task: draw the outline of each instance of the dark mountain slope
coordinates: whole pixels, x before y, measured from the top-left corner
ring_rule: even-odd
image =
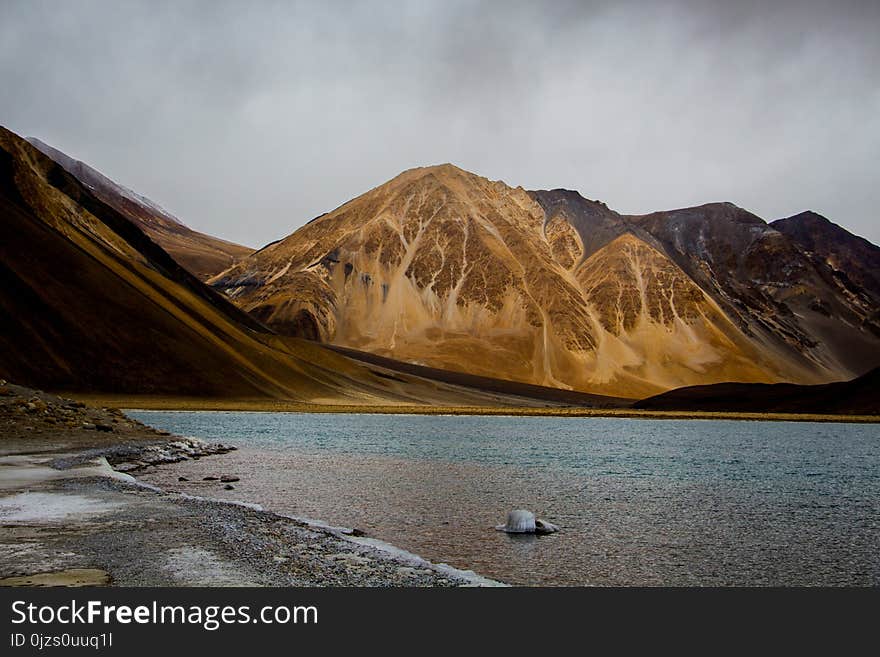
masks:
[[[817,263],[827,265],[834,272],[836,284],[851,293],[858,294],[863,291],[871,296],[875,303],[880,303],[880,248],[867,240],[853,234],[819,214],[810,211],[806,211],[790,217],[771,222],[772,227],[784,234]]]
[[[0,256],[2,320],[0,370],[2,377],[44,387],[121,392],[256,396],[283,394],[288,385],[309,377],[291,367],[286,380],[275,380],[272,370],[280,374],[286,367],[270,358],[268,349],[246,337],[245,331],[261,330],[260,324],[206,288],[145,236],[133,223],[96,198],[65,170],[39,154],[12,133],[0,131]]]

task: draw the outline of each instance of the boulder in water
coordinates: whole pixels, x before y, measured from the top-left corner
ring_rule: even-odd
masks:
[[[499,525],[495,528],[500,531],[504,531],[508,533],[535,533],[536,529],[535,517],[533,513],[527,510],[520,509],[509,511],[506,523],[502,525]]]
[[[537,519],[533,513],[527,510],[521,509],[509,511],[505,524],[496,526],[496,530],[514,534],[538,534],[540,535],[553,533],[559,531],[558,526],[541,519]]]

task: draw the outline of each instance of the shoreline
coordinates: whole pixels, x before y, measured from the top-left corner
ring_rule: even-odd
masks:
[[[601,418],[615,418],[657,420],[715,420],[843,423],[871,424],[880,423],[880,416],[862,415],[695,411],[653,411],[649,410],[567,407],[451,407],[420,405],[408,405],[322,404],[272,399],[224,399],[152,396],[79,394],[63,393],[90,406],[121,408],[132,410],[157,411],[204,411],[354,414],[450,415],[477,416]]]
[[[236,448],[175,435],[144,425],[112,408],[92,408],[75,401],[11,385],[0,398],[0,576],[0,586],[304,586],[407,587],[506,586],[474,572],[432,562],[379,539],[361,535],[355,530],[282,514],[246,502],[189,495],[159,488],[136,478],[136,474],[168,464],[222,455]]]

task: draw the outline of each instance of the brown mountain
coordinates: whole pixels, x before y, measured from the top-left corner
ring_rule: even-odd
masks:
[[[237,260],[251,253],[253,249],[233,243],[192,230],[182,223],[178,219],[150,200],[115,182],[96,170],[31,136],[27,141],[52,159],[87,187],[99,199],[133,222],[184,267],[201,278],[205,279],[227,268]]]
[[[634,407],[639,409],[673,411],[813,413],[860,415],[880,415],[880,367],[854,380],[818,385],[729,383],[681,388],[636,403]]]
[[[269,397],[316,402],[353,403],[427,403],[453,405],[518,405],[595,404],[595,397],[555,398],[552,390],[479,390],[480,382],[431,380],[429,371],[412,373],[352,359],[310,342],[277,335],[186,271],[131,220],[61,166],[10,131],[0,128],[0,377],[44,389],[250,398]]]
[[[800,366],[800,374],[787,380],[805,383],[853,378],[880,363],[880,324],[877,320],[877,303],[847,293],[835,284],[833,272],[826,264],[811,258],[793,241],[760,218],[730,203],[715,203],[698,207],[657,213],[627,219],[655,237],[669,256],[709,295],[753,342]]]
[[[244,309],[281,333],[306,337],[430,367],[617,396],[639,397],[686,385],[735,380],[818,382],[850,377],[877,360],[879,342],[866,308],[841,295],[790,240],[755,216],[726,203],[628,218],[568,190],[528,192],[482,178],[448,164],[411,170],[303,226],[293,234],[252,254],[209,281]]]

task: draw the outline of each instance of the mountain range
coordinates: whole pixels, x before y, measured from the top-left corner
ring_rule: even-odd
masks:
[[[315,219],[284,238],[255,251],[192,230],[156,204],[46,144],[0,132],[0,199],[4,233],[0,257],[5,282],[0,297],[5,319],[0,376],[50,388],[90,388],[144,393],[466,404],[543,404],[620,405],[621,398],[642,399],[676,388],[728,382],[818,384],[855,378],[880,364],[880,248],[810,211],[770,223],[728,202],[638,216],[622,214],[568,189],[530,191],[493,181],[448,164],[412,169]]]
[[[817,383],[852,378],[880,363],[880,324],[877,299],[871,287],[878,271],[875,247],[820,218],[827,235],[817,239],[829,249],[826,254],[792,235],[803,220],[794,217],[772,225],[729,202],[628,217],[570,190],[528,191],[483,178],[448,164],[411,170],[311,221],[287,237],[249,255],[207,281],[250,314],[278,331],[428,366],[555,387],[636,398],[683,386],[729,381]]]
[[[486,392],[464,381],[448,382],[358,361],[308,341],[276,333],[226,299],[171,257],[132,216],[117,209],[124,201],[113,197],[112,189],[99,193],[63,166],[11,131],[0,128],[0,378],[46,389],[91,392],[248,399],[271,398],[317,403],[554,406],[553,391],[533,388]],[[581,395],[573,403],[595,403],[597,398]],[[187,240],[199,239],[194,231],[179,232]],[[206,237],[206,248],[217,242]]]

